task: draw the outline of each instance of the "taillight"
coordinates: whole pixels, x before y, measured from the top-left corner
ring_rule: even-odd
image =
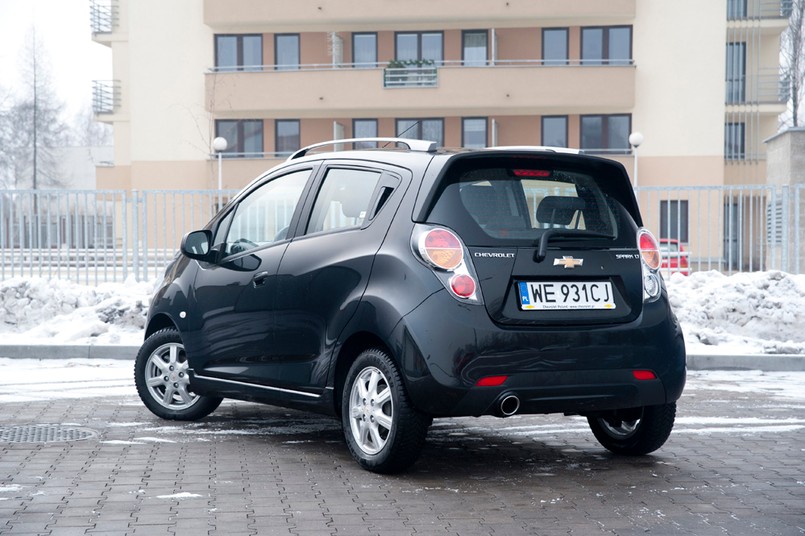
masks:
[[[661,255],[658,243],[656,239],[651,232],[644,228],[639,228],[637,235],[637,243],[641,258],[641,262],[643,279],[643,296],[644,302],[651,302],[656,300],[660,296],[662,289],[662,282],[658,270],[661,265]]]
[[[453,297],[465,303],[482,304],[483,300],[477,283],[478,279],[473,266],[470,260],[468,251],[457,234],[448,228],[417,224],[412,235],[411,245],[413,250],[417,255],[433,272]]]
[[[641,228],[638,232],[637,240],[641,256],[647,267],[652,270],[657,270],[661,264],[661,256],[658,243],[652,233],[645,228]]]
[[[435,228],[424,234],[420,239],[419,249],[423,257],[436,267],[445,270],[449,271],[453,270],[460,265],[463,259],[463,249],[460,241],[457,236],[450,231],[442,228]]]

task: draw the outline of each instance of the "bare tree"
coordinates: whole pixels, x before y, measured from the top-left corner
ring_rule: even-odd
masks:
[[[788,0],[791,10],[788,27],[782,35],[781,44],[781,54],[790,91],[791,121],[792,126],[797,127],[800,123],[800,111],[805,92],[805,0]]]
[[[0,110],[0,175],[9,188],[30,187],[34,189],[45,187],[57,187],[62,185],[60,167],[52,149],[66,145],[69,139],[67,127],[62,116],[63,104],[57,99],[44,52],[36,39],[36,32],[32,30],[28,45],[23,51],[20,63],[24,81],[24,92],[13,100],[11,104]]]

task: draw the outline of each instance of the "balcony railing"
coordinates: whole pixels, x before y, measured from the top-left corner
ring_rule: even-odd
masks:
[[[727,0],[727,20],[734,20],[757,19],[770,19],[781,18],[786,19],[791,15],[793,0]]]
[[[94,113],[99,114],[110,114],[115,112],[120,106],[120,82],[117,80],[94,80],[93,85],[92,103]]]
[[[436,87],[438,84],[438,70],[434,65],[427,67],[416,67],[388,68],[384,69],[384,81],[383,85],[386,88]]]
[[[782,104],[788,102],[790,95],[790,75],[784,72],[779,72],[775,69],[762,69],[758,75],[747,77],[737,77],[726,81],[726,104]]]
[[[116,0],[90,0],[90,23],[93,34],[104,33],[111,33],[117,25],[117,4]]]

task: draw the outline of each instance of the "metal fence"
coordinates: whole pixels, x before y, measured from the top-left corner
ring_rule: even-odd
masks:
[[[161,276],[167,263],[173,258],[184,233],[204,226],[218,209],[220,202],[234,195],[234,191],[224,192],[221,199],[217,190],[189,191],[176,190],[144,191],[0,190],[0,280],[18,276],[34,276],[65,279],[87,284],[124,280],[129,277],[146,280]],[[679,241],[685,251],[679,255],[688,259],[691,271],[714,270],[729,273],[775,269],[800,274],[805,267],[805,231],[802,226],[802,214],[805,209],[805,185],[777,186],[683,187],[639,187],[637,193],[645,225],[659,237]]]

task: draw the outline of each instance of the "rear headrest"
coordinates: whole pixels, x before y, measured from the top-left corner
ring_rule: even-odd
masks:
[[[537,208],[536,215],[537,220],[542,223],[564,226],[570,225],[578,211],[583,211],[586,205],[583,199],[576,197],[552,196],[547,196],[542,199]]]

